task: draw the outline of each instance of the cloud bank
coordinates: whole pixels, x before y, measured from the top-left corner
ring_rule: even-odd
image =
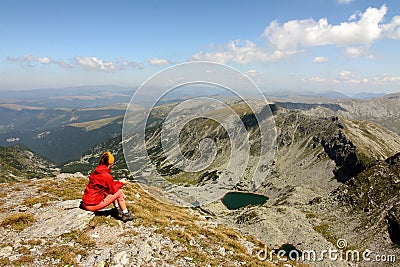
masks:
[[[201,51],[192,55],[191,60],[209,60],[224,63],[232,62],[240,64],[244,64],[260,62],[273,62],[302,52],[309,47],[327,46],[331,45],[344,49],[344,53],[351,58],[365,56],[373,59],[373,55],[368,51],[372,44],[378,40],[385,39],[400,39],[400,16],[396,16],[388,23],[383,23],[388,10],[385,4],[379,8],[368,7],[363,13],[359,12],[352,14],[348,20],[335,25],[329,23],[327,18],[322,18],[317,21],[311,18],[302,20],[291,20],[281,24],[277,21],[272,21],[265,29],[261,35],[262,40],[267,42],[261,46],[250,40],[241,41],[241,40],[232,41],[216,50],[205,52]]]

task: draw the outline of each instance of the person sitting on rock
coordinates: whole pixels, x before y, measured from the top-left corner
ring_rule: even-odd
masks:
[[[115,208],[117,209],[118,215],[124,222],[133,220],[134,216],[129,212],[126,205],[125,196],[121,188],[128,183],[128,179],[114,180],[110,169],[114,163],[114,156],[109,152],[104,152],[101,157],[99,165],[95,169],[89,176],[89,182],[87,185],[82,198],[82,206],[85,210],[92,211],[98,211],[106,207],[112,203],[114,203]]]

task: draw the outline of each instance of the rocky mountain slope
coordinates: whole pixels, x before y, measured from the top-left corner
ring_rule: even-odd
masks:
[[[25,178],[31,178],[47,176],[51,176],[54,170],[50,168],[55,165],[45,159],[39,156],[32,152],[29,148],[22,144],[18,144],[10,147],[0,147],[0,182],[12,181],[16,181]]]
[[[400,93],[394,93],[368,99],[338,99],[316,98],[299,97],[295,98],[273,98],[275,102],[280,106],[291,110],[304,111],[315,116],[340,116],[351,120],[372,121],[400,135],[400,125],[399,121],[400,115]]]
[[[358,226],[355,230],[359,232],[364,232],[364,239],[358,240],[358,243],[365,246],[370,245],[381,245],[377,239],[379,237],[384,237],[387,241],[391,240],[394,245],[400,245],[399,235],[400,231],[400,214],[398,208],[400,204],[400,152],[382,161],[378,162],[341,186],[332,193],[341,205],[348,208],[359,217]],[[392,246],[388,246],[390,242],[385,242],[387,251],[393,250]]]
[[[346,111],[341,112],[343,116],[352,119],[373,121],[399,134],[400,134],[400,121],[399,123],[400,115],[400,94],[390,94],[364,101],[360,100],[348,102],[345,102],[340,104]]]
[[[353,121],[335,116],[329,117],[310,115],[306,112],[280,110],[274,115],[278,131],[277,149],[271,173],[266,178],[264,184],[256,191],[269,197],[267,203],[261,206],[249,207],[230,212],[220,203],[214,203],[206,208],[216,214],[217,221],[256,235],[272,247],[278,247],[286,243],[294,244],[299,251],[335,248],[339,239],[346,239],[350,248],[361,250],[372,249],[375,255],[379,254],[400,256],[399,250],[393,247],[393,237],[396,241],[396,228],[398,224],[398,216],[396,208],[398,201],[397,177],[398,165],[393,163],[397,157],[388,158],[400,151],[400,139],[398,135],[375,123],[363,121]],[[316,266],[347,266],[347,262],[328,261],[312,263]],[[375,203],[376,212],[363,213],[363,202]],[[381,266],[391,266],[392,262],[385,262]],[[364,265],[376,266],[372,263],[363,262]],[[354,206],[342,203],[351,203],[355,198]],[[374,226],[370,229],[371,225],[365,225],[366,220]],[[338,198],[335,192],[341,192]],[[390,223],[386,223],[386,218]]]
[[[167,203],[158,201],[146,193],[135,182],[123,188],[128,200],[128,207],[135,215],[135,220],[125,223],[114,218],[114,213],[110,209],[95,213],[84,211],[79,208],[80,199],[88,178],[78,174],[73,175],[63,174],[55,178],[26,180],[22,182],[0,184],[0,266],[185,266],[302,266],[304,265],[280,259],[274,254],[272,260],[260,260],[257,256],[258,251],[265,248],[264,244],[254,236],[242,234],[236,230],[222,226],[208,220],[199,210],[177,207]]]
[[[85,152],[79,159],[70,161],[61,166],[60,172],[72,173],[79,172],[89,175],[98,164],[101,156],[104,151],[111,151],[115,158],[115,162],[113,168],[114,173],[115,177],[121,178],[130,176],[124,157],[122,145],[122,135],[118,135],[114,137],[106,140],[97,144],[92,148]]]

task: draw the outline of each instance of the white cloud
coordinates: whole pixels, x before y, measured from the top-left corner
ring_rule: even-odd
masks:
[[[75,59],[77,64],[82,67],[89,70],[94,70],[98,71],[111,72],[124,70],[128,68],[128,67],[141,68],[141,64],[134,62],[130,62],[126,61],[123,59],[119,59],[115,62],[107,61],[102,60],[96,57],[82,56],[76,56]]]
[[[301,20],[291,20],[286,22],[282,25],[275,21],[271,22],[265,29],[261,36],[269,42],[264,46],[257,45],[251,40],[239,41],[241,40],[232,41],[211,51],[201,51],[193,54],[190,60],[200,60],[215,61],[221,63],[226,63],[230,62],[240,64],[245,64],[261,62],[273,62],[303,52],[304,48],[311,47],[333,45],[344,48],[344,52],[348,58],[366,57],[372,59],[375,57],[368,51],[372,44],[378,40],[383,39],[400,39],[400,16],[396,16],[388,23],[383,23],[388,10],[385,4],[379,8],[369,7],[363,12],[358,11],[351,15],[349,20],[334,25],[329,23],[327,18],[322,18],[317,21],[312,18]],[[328,60],[323,57],[315,57],[313,63],[322,63]],[[350,3],[350,0],[339,2],[342,3]]]
[[[347,70],[340,72],[338,79],[341,80],[347,80],[352,79],[355,75],[355,73],[351,71]]]
[[[82,56],[78,56],[74,59],[76,59],[78,65],[82,66],[84,68],[96,70],[107,71],[114,71],[118,68],[117,67],[114,62],[107,62],[97,58],[97,57]]]
[[[72,68],[73,66],[72,64],[64,61],[58,60],[54,60],[49,57],[39,57],[34,55],[28,54],[23,55],[25,56],[19,57],[10,57],[12,56],[7,57],[7,60],[14,62],[20,62],[27,65],[31,67],[37,66],[39,63],[44,65],[53,64],[57,65],[63,68]]]
[[[356,12],[352,14],[349,18],[349,21],[354,21],[360,18],[362,14],[360,11],[356,11]]]
[[[341,72],[340,73],[337,78],[337,79],[333,80],[335,81],[333,82],[340,83],[361,84],[370,82],[369,81],[369,79],[364,77],[359,77],[355,72],[347,70]]]
[[[44,64],[48,64],[51,63],[51,59],[47,57],[42,57],[44,58],[38,58],[37,61]]]
[[[300,80],[303,82],[324,83],[337,84],[351,84],[356,85],[367,84],[371,82],[371,79],[367,77],[363,77],[352,71],[348,70],[343,70],[345,71],[340,72],[337,77],[333,79],[329,77],[318,76],[306,77],[302,77]],[[383,77],[375,77],[374,79],[377,83],[378,81],[382,83]],[[392,78],[393,81],[396,78]],[[400,82],[400,78],[399,76],[399,80]]]
[[[253,69],[249,70],[245,73],[250,77],[254,77],[260,74],[255,70]]]
[[[400,39],[400,16],[397,16],[393,17],[391,22],[388,24],[382,25],[383,33],[384,31],[384,36],[385,38],[394,39]]]
[[[196,53],[192,55],[191,60],[196,61],[203,60],[208,61],[212,61],[225,64],[225,63],[232,62],[240,64],[246,64],[260,62],[273,62],[298,52],[298,51],[293,52],[291,51],[281,51],[277,50],[271,51],[265,48],[257,46],[254,42],[248,40],[244,41],[236,40],[235,41],[231,41],[227,44],[221,47],[218,51],[206,52],[201,51]]]
[[[141,68],[142,64],[134,62],[129,62],[123,59],[118,59],[113,62],[108,62],[100,59],[96,57],[82,56],[78,56],[73,59],[68,61],[58,60],[54,60],[49,57],[40,57],[30,54],[26,54],[21,57],[15,57],[11,56],[7,57],[7,60],[13,62],[19,62],[26,65],[30,67],[34,67],[39,64],[46,65],[54,64],[62,68],[73,68],[79,66],[89,70],[95,70],[99,71],[110,72],[124,70],[128,68]]]
[[[389,24],[381,24],[387,12],[387,8],[384,4],[380,9],[370,7],[363,13],[357,13],[350,18],[355,21],[345,22],[335,25],[329,24],[327,18],[322,18],[316,22],[314,19],[296,20],[292,20],[287,22],[282,25],[275,21],[271,22],[269,26],[264,31],[262,35],[265,38],[275,47],[279,50],[296,50],[300,47],[306,47],[330,45],[344,46],[359,45],[359,44],[368,45],[381,38],[400,38],[400,17],[394,17]]]
[[[65,68],[73,68],[73,65],[70,63],[63,61],[54,61],[52,62],[60,67]]]
[[[400,76],[390,75],[392,74],[386,73],[381,76],[377,76],[373,78],[374,81],[380,84],[391,83],[396,82],[400,82]]]
[[[355,1],[356,0],[338,0],[336,1],[340,4],[348,4]]]
[[[7,60],[14,62],[21,62],[28,65],[29,66],[33,67],[36,63],[47,64],[51,64],[52,62],[51,58],[47,57],[38,57],[33,55],[27,54],[23,55],[25,56],[19,57],[10,57],[12,56],[7,57]]]
[[[167,59],[159,58],[152,58],[148,60],[149,64],[152,65],[157,65],[161,66],[171,64]]]
[[[306,78],[302,78],[301,81],[306,82],[311,82],[320,83],[328,81],[324,78],[317,76],[313,76],[315,77]]]
[[[324,63],[328,61],[328,58],[320,56],[316,57],[315,57],[312,62],[315,63]]]
[[[352,46],[350,47],[346,47],[345,50],[345,55],[350,58],[358,58],[364,56],[370,59],[374,59],[374,56],[370,53],[369,48],[370,47],[360,46],[356,47]]]

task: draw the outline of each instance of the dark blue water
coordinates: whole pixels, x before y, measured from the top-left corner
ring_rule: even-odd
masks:
[[[245,206],[252,205],[261,205],[265,203],[268,199],[268,197],[262,195],[250,193],[240,192],[228,192],[221,200],[224,205],[230,210],[233,210],[238,209]]]

